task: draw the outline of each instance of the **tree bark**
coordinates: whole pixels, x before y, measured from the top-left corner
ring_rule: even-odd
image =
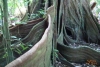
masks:
[[[57,10],[58,17],[57,15],[58,19],[56,20],[58,20],[57,25],[58,36],[57,40],[58,46],[57,46],[60,53],[63,57],[62,60],[60,57],[62,56],[58,57],[61,59],[61,62],[68,63],[68,65],[71,65],[67,62],[73,63],[71,62],[78,63],[86,63],[88,59],[89,60],[96,60],[97,65],[100,65],[100,61],[99,56],[100,56],[100,52],[97,51],[90,47],[91,43],[95,43],[92,45],[94,45],[98,44],[99,48],[100,42],[100,25],[99,25],[97,20],[96,19],[93,15],[91,11],[93,7],[90,7],[89,2],[89,0],[58,0],[58,12]],[[77,45],[77,47],[75,48],[71,47],[71,45],[73,46]],[[63,60],[65,57],[66,61]],[[82,47],[78,46],[81,45]]]

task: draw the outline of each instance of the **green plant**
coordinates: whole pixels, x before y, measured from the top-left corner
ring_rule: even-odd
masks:
[[[16,47],[12,47],[12,49],[15,55],[15,58],[16,58],[24,53],[31,47],[26,46],[24,43],[21,43],[17,45]],[[16,57],[16,54],[19,55]],[[15,54],[15,53],[17,53]]]

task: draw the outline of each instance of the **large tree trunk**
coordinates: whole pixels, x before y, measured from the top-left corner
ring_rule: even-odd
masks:
[[[51,56],[52,44],[53,28],[53,23],[54,19],[53,19],[55,14],[54,12],[54,8],[53,6],[51,7],[47,10],[47,14],[48,20],[47,18],[45,19],[40,19],[33,21],[29,22],[28,25],[28,26],[26,24],[26,26],[24,25],[18,26],[14,28],[11,29],[11,33],[12,31],[14,36],[14,34],[19,34],[15,32],[14,29],[17,29],[19,27],[25,29],[25,28],[23,27],[27,27],[26,29],[27,31],[28,27],[30,24],[34,25],[35,24],[35,26],[34,26],[33,27],[26,37],[22,39],[22,42],[26,44],[26,45],[30,44],[30,43],[34,45],[31,49],[21,56],[7,65],[5,66],[8,67],[50,67],[51,65]],[[25,31],[19,31],[21,32],[20,34],[24,33],[24,34],[28,33]],[[41,33],[45,33],[40,36],[42,36],[41,40],[40,38],[38,38]],[[44,30],[40,31],[42,30],[40,29],[46,29]],[[48,25],[48,27],[44,27],[46,26]],[[37,41],[36,42],[36,43],[33,42]],[[42,22],[39,22],[40,21]],[[38,22],[40,23],[37,23]],[[30,27],[29,28],[30,30]]]
[[[26,67],[37,67],[38,64],[38,66],[39,67],[41,66],[42,67],[46,66],[45,67],[51,66],[50,65],[51,59],[50,59],[52,47],[52,43],[53,27],[52,28],[53,24],[55,13],[53,5],[51,8],[47,9],[46,8],[47,15],[46,13],[45,18],[42,18],[35,20],[30,21],[26,24],[20,24],[13,27],[12,25],[10,28],[10,32],[11,36],[16,36],[17,38],[21,38],[20,42],[19,40],[15,40],[10,43],[14,44],[12,46],[12,48],[14,48],[13,50],[14,54],[14,58],[18,58],[19,57],[19,59],[21,59],[24,62],[20,63],[21,62],[17,63],[16,63],[18,60],[13,60],[15,61],[7,65],[7,67],[20,67],[18,66],[23,67],[24,65],[24,67],[28,66]],[[41,47],[34,47],[28,51],[26,54],[24,50],[23,54],[24,52],[25,54],[20,58],[19,56],[20,56],[19,54],[14,51],[16,48],[20,49],[21,47],[17,45],[21,42],[22,42],[26,45],[25,46],[31,47],[28,45],[32,44],[33,46],[36,45],[36,44],[39,46]],[[43,3],[44,0],[38,1],[33,0],[32,4],[31,5],[33,6],[30,6],[29,11],[30,15],[32,13],[38,13],[37,11],[41,9],[43,9],[44,6]],[[1,59],[0,59],[1,61],[0,67],[1,65],[1,67],[4,66],[5,66],[5,58]],[[2,44],[2,41],[3,37],[1,34],[0,39],[0,48],[4,48]],[[0,52],[0,56],[2,56],[3,58],[4,54],[4,51],[0,50],[1,54]],[[36,58],[35,56],[36,53],[37,54],[38,51],[39,53],[40,54],[36,55],[38,59],[34,59]],[[41,44],[37,44],[40,41],[40,38],[42,42]],[[50,3],[47,3],[50,5],[46,7],[48,7],[52,4],[51,3],[50,1],[50,0],[49,1]],[[29,54],[30,52],[34,54],[31,56],[30,55],[32,54]],[[43,51],[44,53],[41,56],[41,54]],[[40,59],[39,61],[40,57],[42,57],[41,61]],[[33,57],[31,58],[33,59],[29,59],[29,56],[30,58]],[[27,58],[30,60],[27,61]],[[46,17],[48,14],[48,18]],[[36,49],[36,51],[32,51],[34,50]],[[40,52],[40,50],[44,50],[42,51]],[[45,39],[45,40],[42,39],[46,38]],[[46,34],[45,32],[46,30]],[[36,62],[37,64],[35,64]],[[32,60],[32,63],[31,61]],[[40,63],[41,62],[43,63]]]
[[[90,5],[89,4],[89,0],[58,0],[58,14],[57,12],[58,16],[57,28],[58,30],[58,37],[57,39],[59,54],[60,52],[59,56],[60,60],[58,60],[65,64],[73,66],[69,63],[87,63],[87,60],[93,60],[91,61],[95,60],[96,62],[95,61],[94,65],[100,65],[100,61],[99,56],[100,58],[100,52],[97,51],[90,47],[94,47],[90,45],[92,44],[90,43],[94,43],[92,45],[97,46],[99,46],[100,48],[99,44],[100,46],[100,27],[97,20],[93,15],[91,11]],[[91,62],[90,64],[92,64]],[[61,58],[62,57],[64,58]],[[64,59],[66,60],[63,60]]]

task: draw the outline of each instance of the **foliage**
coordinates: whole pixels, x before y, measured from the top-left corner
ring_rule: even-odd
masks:
[[[31,14],[30,19],[40,18],[44,16],[45,15],[45,11],[42,9],[40,9],[37,13],[33,14],[35,13]]]
[[[14,53],[15,57],[17,53],[18,56],[14,58],[17,58],[18,57],[27,51],[29,48],[27,45],[26,47],[24,43],[20,43],[17,47],[13,48],[12,49]]]
[[[96,2],[96,5],[94,9],[93,10],[94,15],[97,16],[98,16],[98,15],[100,12],[100,0],[91,0],[91,2]]]

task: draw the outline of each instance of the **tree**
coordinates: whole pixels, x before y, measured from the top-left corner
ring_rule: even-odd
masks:
[[[58,13],[59,15],[58,20],[60,20],[56,23],[58,23],[58,28],[57,26],[58,32],[58,36],[57,41],[58,49],[60,53],[59,55],[60,57],[58,58],[60,58],[62,54],[63,58],[61,58],[61,62],[65,63],[69,63],[66,65],[72,65],[68,62],[81,63],[87,63],[87,60],[96,60],[97,65],[100,65],[100,59],[99,61],[100,52],[97,51],[90,47],[91,43],[93,43],[92,45],[100,44],[99,39],[100,41],[99,33],[100,35],[100,25],[99,25],[97,20],[96,17],[94,17],[91,11],[90,5],[89,4],[89,0],[58,0],[58,2],[60,5],[59,11]],[[70,47],[73,46],[77,48]],[[80,45],[82,46],[79,46]],[[67,60],[64,60],[65,59]]]
[[[48,51],[50,52],[47,56],[47,54],[43,54],[45,55],[45,58],[43,57],[43,63],[41,63],[42,67],[44,66],[48,66],[51,59],[54,67],[56,67],[56,61],[60,62],[65,65],[70,67],[74,67],[74,65],[70,63],[72,63],[85,64],[83,63],[91,64],[95,65],[100,66],[100,61],[99,56],[100,58],[100,52],[96,50],[93,49],[93,47],[94,46],[99,46],[100,48],[100,35],[99,37],[100,31],[100,26],[96,17],[94,16],[93,15],[91,11],[93,7],[89,5],[89,0],[46,0],[45,5],[44,4],[40,4],[44,2],[44,0],[38,1],[40,0],[32,0],[31,7],[28,3],[28,11],[26,14],[26,16],[29,12],[29,14],[36,13],[40,9],[44,9],[45,7],[45,12],[47,13],[44,17],[44,18],[33,21],[31,21],[25,25],[26,24],[18,25],[10,29],[10,33],[13,35],[17,35],[15,36],[22,38],[21,40],[26,46],[32,44],[34,45],[39,41],[48,25],[47,22],[47,15],[49,15],[48,18],[50,22],[52,21],[54,23],[51,23],[52,26],[51,28],[53,32],[51,35],[50,42],[46,42],[47,44],[52,43],[52,45],[50,45],[50,50],[53,49],[52,52],[52,54],[50,54],[51,52],[52,51]],[[30,54],[28,52],[28,55],[25,53],[21,58],[21,59],[25,58],[25,60],[24,61],[20,63],[20,62],[16,64],[16,63],[18,60],[7,65],[16,65],[16,67],[20,66],[20,67],[24,65],[24,66],[31,65],[35,63],[37,64],[38,60],[37,62],[30,62],[33,61],[34,54]],[[42,46],[38,46],[42,49],[47,53],[45,50],[49,50],[49,48],[45,46],[46,48],[43,49],[43,43]],[[38,57],[43,56],[42,53],[39,51],[36,52],[40,52],[36,54],[38,54],[41,53],[41,54],[36,57]],[[49,57],[49,59],[51,55],[53,57],[46,62],[46,58]],[[90,60],[94,61],[95,60],[97,62],[93,63],[89,63]],[[32,15],[29,15],[29,19],[31,16]],[[58,50],[58,52],[54,52],[57,50]],[[25,56],[28,57],[28,58],[23,57]],[[19,32],[15,32],[19,30]],[[32,58],[31,60],[30,58],[31,56]],[[38,35],[36,34],[37,32],[38,34]],[[40,36],[40,38],[37,37]],[[49,9],[47,8],[50,7]],[[53,30],[52,28],[53,26]],[[41,30],[42,28],[42,32]],[[21,35],[21,37],[19,36]],[[52,36],[53,34],[53,38]],[[47,40],[49,40],[48,38]],[[92,46],[90,45],[94,45]],[[29,55],[29,57],[27,56]],[[52,5],[54,6],[51,6]],[[36,8],[37,7],[39,8]],[[53,20],[50,20],[51,19]],[[20,35],[19,34],[20,32]],[[26,60],[27,59],[29,60]],[[32,61],[29,61],[30,60]]]

